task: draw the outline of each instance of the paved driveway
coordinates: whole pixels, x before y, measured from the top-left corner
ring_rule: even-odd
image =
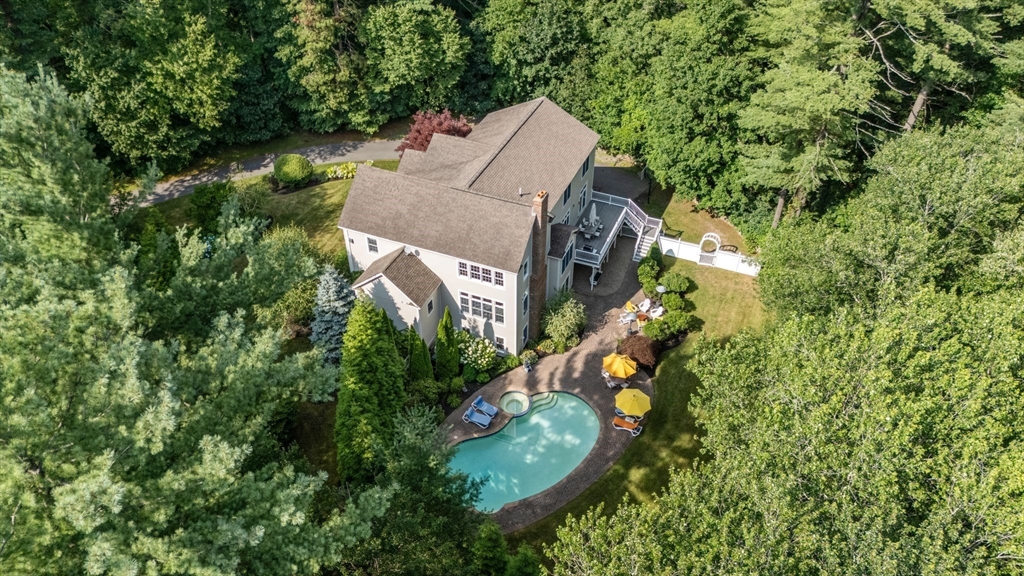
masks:
[[[598,287],[591,291],[588,283],[589,268],[576,265],[574,290],[587,308],[588,325],[580,345],[566,353],[544,357],[529,374],[517,368],[496,378],[480,389],[479,394],[494,405],[507,390],[518,390],[532,394],[550,391],[570,392],[585,400],[595,411],[600,423],[600,431],[594,448],[577,468],[554,486],[536,495],[505,505],[491,517],[507,532],[520,530],[547,516],[575,498],[607,471],[622,454],[633,438],[629,433],[614,429],[611,424],[614,417],[614,395],[619,391],[608,389],[601,376],[601,359],[616,350],[617,340],[625,336],[625,329],[618,324],[618,316],[627,299],[640,302],[640,287],[636,277],[636,264],[631,259],[632,243],[622,242],[612,251],[611,259],[604,267],[607,272]],[[475,394],[448,417],[445,423],[450,426],[449,441],[455,442],[496,432],[510,419],[503,411],[487,431],[461,421],[462,414],[467,410]],[[641,371],[632,378],[632,387],[640,389],[653,398],[653,384]]]
[[[141,204],[149,205],[191,194],[196,186],[213,182],[223,181],[235,170],[234,178],[242,178],[271,173],[273,169],[273,163],[279,153],[258,156],[241,162],[158,183],[153,194]],[[307,158],[314,164],[320,164],[349,161],[358,162],[369,160],[397,159],[399,155],[395,150],[401,140],[379,140],[377,141],[353,141],[307,147],[286,152],[301,154]]]

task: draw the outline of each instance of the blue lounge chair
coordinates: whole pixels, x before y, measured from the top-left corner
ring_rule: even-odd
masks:
[[[490,425],[492,419],[486,415],[477,411],[471,406],[466,412],[462,418],[464,422],[474,424],[485,429]]]
[[[480,412],[491,418],[493,418],[498,412],[498,408],[488,403],[479,395],[473,402],[471,406]]]

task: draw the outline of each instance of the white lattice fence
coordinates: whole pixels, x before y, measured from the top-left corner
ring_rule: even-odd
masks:
[[[714,253],[713,267],[752,276],[757,276],[761,267],[749,257],[739,253],[735,253],[719,250]],[[701,258],[701,247],[697,244],[661,236],[658,241],[663,254],[673,257],[693,262],[699,262]]]

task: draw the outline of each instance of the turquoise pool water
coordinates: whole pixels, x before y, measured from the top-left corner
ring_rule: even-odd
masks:
[[[569,393],[547,393],[532,396],[532,408],[527,414],[513,419],[503,428],[493,435],[460,443],[452,463],[453,467],[470,474],[473,478],[486,478],[477,507],[481,511],[494,512],[505,504],[536,494],[552,486],[567,475],[581,463],[596,443],[600,425],[593,410],[581,399]]]

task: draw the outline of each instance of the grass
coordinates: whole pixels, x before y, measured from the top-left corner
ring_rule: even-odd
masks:
[[[610,470],[573,501],[534,525],[510,536],[511,548],[525,542],[540,550],[543,545],[554,541],[557,527],[563,524],[568,514],[579,516],[598,504],[604,504],[606,513],[613,512],[627,494],[632,501],[649,502],[666,487],[672,470],[690,468],[695,458],[699,456],[700,444],[696,437],[701,432],[688,408],[689,399],[700,383],[688,367],[699,334],[690,334],[681,346],[662,353],[654,380],[655,396],[652,411],[645,420],[644,431],[630,446]],[[694,314],[704,321],[703,331],[713,337],[725,339],[744,329],[758,329],[764,324],[765,314],[757,296],[753,278],[747,276],[666,257],[666,269],[679,272],[693,279],[695,285],[686,296],[696,307]]]
[[[652,189],[651,200],[644,208],[647,213],[664,221],[664,234],[697,244],[705,232],[717,233],[725,246],[734,246],[742,253],[749,253],[748,248],[742,236],[726,219],[713,217],[706,211],[700,209],[693,201],[683,200],[671,192],[655,184]]]
[[[272,196],[266,210],[268,214],[273,217],[276,225],[292,224],[304,229],[313,243],[327,254],[336,254],[343,245],[343,236],[337,228],[337,222],[351,186],[352,180],[334,180],[289,194],[276,194]],[[159,210],[170,225],[176,227],[190,223],[188,212],[190,198],[186,196],[159,203],[150,209]],[[374,160],[374,166],[387,170],[397,170],[398,160]],[[321,174],[335,164],[322,164],[314,167],[314,173]]]

